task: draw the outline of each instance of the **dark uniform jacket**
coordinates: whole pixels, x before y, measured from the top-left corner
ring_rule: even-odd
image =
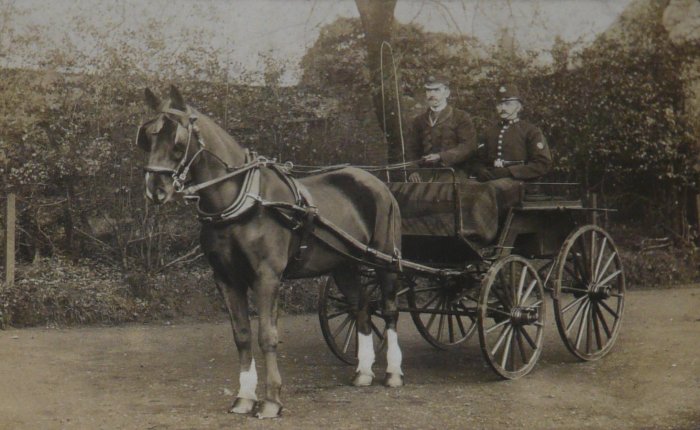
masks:
[[[495,160],[500,159],[504,161],[504,165],[512,178],[523,180],[535,179],[547,173],[553,164],[549,148],[543,134],[539,128],[526,121],[520,119],[513,121],[503,121],[489,128],[486,133],[484,146],[479,148],[476,169],[498,170],[494,166]]]
[[[476,133],[470,116],[465,112],[447,105],[439,114],[434,125],[431,125],[430,117],[431,111],[430,109],[416,117],[412,124],[412,133],[406,149],[406,161],[416,160],[427,154],[439,153],[443,166],[451,166],[462,163],[475,153],[477,148],[476,139]]]

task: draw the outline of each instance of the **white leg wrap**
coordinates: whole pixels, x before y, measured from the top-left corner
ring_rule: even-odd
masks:
[[[371,369],[375,359],[375,353],[373,347],[372,334],[364,335],[358,332],[358,364],[357,371],[361,374],[375,376]]]
[[[239,379],[239,391],[236,397],[253,400],[257,400],[256,391],[257,383],[258,381],[255,363],[255,359],[253,357],[249,371],[240,372]]]
[[[387,329],[387,373],[392,373],[396,374],[403,375],[401,368],[402,358],[402,353],[399,346],[397,332],[392,329]]]

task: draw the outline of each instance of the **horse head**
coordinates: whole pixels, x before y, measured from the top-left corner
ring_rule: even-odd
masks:
[[[146,194],[149,199],[157,204],[165,203],[170,200],[175,192],[182,187],[190,165],[193,161],[197,150],[197,141],[193,134],[194,122],[196,118],[175,86],[171,86],[170,90],[169,99],[163,102],[149,89],[145,88],[145,99],[148,106],[157,113],[156,117],[144,123],[138,130],[136,141],[137,145],[148,154],[148,160],[145,168]]]

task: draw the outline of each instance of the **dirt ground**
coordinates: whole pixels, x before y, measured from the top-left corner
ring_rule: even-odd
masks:
[[[237,360],[228,323],[182,323],[101,328],[1,330],[0,336],[0,429],[113,429],[326,428],[383,428],[418,429],[443,428],[490,429],[515,428],[532,429],[700,429],[700,288],[629,292],[622,332],[612,353],[599,362],[578,363],[560,342],[550,312],[543,355],[531,375],[516,381],[500,381],[481,359],[477,336],[453,351],[436,351],[420,338],[407,315],[401,317],[399,334],[403,350],[406,387],[390,390],[376,383],[367,389],[348,386],[354,369],[339,362],[326,347],[315,315],[284,317],[280,320],[283,343],[279,346],[285,408],[282,419],[264,421],[225,413],[237,388]],[[256,348],[259,375],[263,376],[262,360]],[[374,365],[378,378],[384,374],[380,365]]]

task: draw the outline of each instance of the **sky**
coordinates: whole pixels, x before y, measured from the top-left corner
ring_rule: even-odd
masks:
[[[293,85],[299,74],[298,63],[304,53],[316,40],[322,27],[340,17],[359,17],[354,0],[148,0],[53,0],[0,0],[0,8],[13,4],[24,13],[1,25],[6,29],[10,25],[17,35],[39,26],[43,37],[49,42],[66,41],[89,50],[89,42],[75,38],[75,18],[81,18],[108,27],[114,25],[132,29],[137,33],[154,18],[165,20],[169,25],[161,29],[168,37],[168,43],[181,44],[182,28],[187,22],[205,28],[209,35],[207,42],[216,47],[223,47],[230,57],[229,62],[236,65],[232,73],[245,71],[259,72],[263,69],[261,53],[289,64],[283,82]],[[582,47],[611,25],[631,0],[398,0],[394,16],[400,23],[417,22],[427,31],[463,34],[474,37],[486,44],[496,43],[504,27],[514,34],[518,46],[525,49],[540,50],[549,49],[557,35],[567,42],[578,42]],[[1,57],[6,64],[11,58]]]

